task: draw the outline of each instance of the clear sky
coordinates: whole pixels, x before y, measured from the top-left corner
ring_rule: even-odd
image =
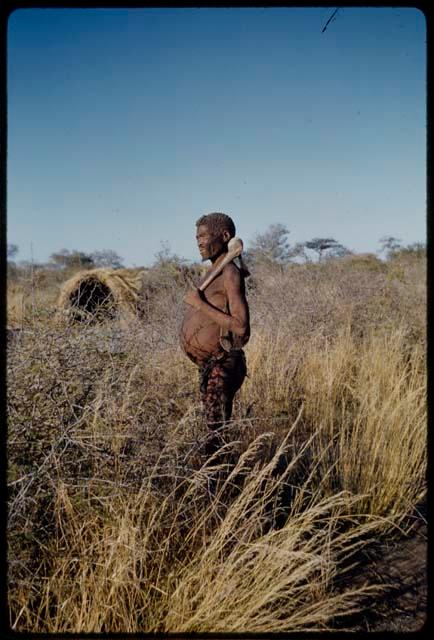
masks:
[[[203,212],[222,211],[232,215],[245,245],[272,223],[287,224],[291,244],[330,235],[354,252],[378,251],[380,236],[392,235],[407,243],[426,240],[426,27],[424,15],[415,8],[343,8],[322,32],[333,8],[293,8],[165,9],[22,9],[11,14],[8,26],[8,111],[7,218],[8,242],[19,245],[18,260],[47,261],[50,254],[62,248],[86,251],[114,249],[128,266],[150,265],[164,240],[173,252],[189,260],[198,259],[194,237],[196,220]]]

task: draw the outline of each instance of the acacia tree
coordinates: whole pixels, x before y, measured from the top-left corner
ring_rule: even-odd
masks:
[[[391,236],[384,236],[379,239],[379,242],[381,245],[380,253],[384,253],[387,259],[389,258],[401,248],[401,239]]]
[[[306,242],[303,245],[307,248],[314,251],[318,254],[318,262],[321,262],[324,252],[328,250],[331,250],[328,255],[332,256],[340,257],[349,253],[349,250],[345,248],[342,244],[338,243],[334,238],[318,238],[318,237]]]
[[[284,224],[279,223],[272,224],[262,233],[257,233],[254,237],[248,249],[245,253],[246,259],[251,262],[261,262],[276,263],[281,265],[287,263],[292,256],[292,252],[287,237],[290,232]]]

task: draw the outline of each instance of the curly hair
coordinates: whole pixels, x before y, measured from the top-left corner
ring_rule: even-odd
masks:
[[[230,234],[231,238],[235,236],[236,230],[235,225],[231,217],[226,214],[219,212],[215,212],[203,215],[195,222],[197,227],[201,225],[206,225],[211,232],[216,233],[221,233],[226,229]]]

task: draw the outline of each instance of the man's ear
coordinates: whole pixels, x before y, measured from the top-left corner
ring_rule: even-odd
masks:
[[[228,230],[224,230],[222,234],[222,237],[225,243],[228,243],[231,238],[230,232]]]

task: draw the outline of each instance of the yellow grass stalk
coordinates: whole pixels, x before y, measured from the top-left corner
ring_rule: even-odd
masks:
[[[249,345],[248,360],[251,377],[243,389],[243,402],[254,402],[256,419],[264,420],[264,429],[272,427],[272,417],[280,419],[279,432],[283,431],[285,420],[295,416],[301,401],[304,405],[304,414],[298,434],[318,433],[311,466],[323,459],[316,479],[329,494],[341,489],[367,496],[357,507],[367,513],[373,513],[397,524],[409,515],[425,494],[427,428],[426,421],[426,381],[425,354],[422,345],[410,341],[404,327],[396,326],[388,329],[380,328],[366,334],[363,340],[356,340],[347,326],[335,338],[313,337],[307,342],[289,343],[282,326],[273,334],[258,334]]]
[[[42,584],[39,606],[33,610],[22,605],[13,627],[22,630],[57,632],[212,631],[244,631],[257,632],[329,629],[336,615],[345,615],[360,608],[361,597],[379,590],[373,585],[337,591],[333,585],[342,559],[355,548],[364,535],[379,525],[375,518],[342,532],[338,529],[349,503],[357,502],[357,498],[343,493],[315,500],[303,511],[293,510],[282,529],[272,527],[273,516],[269,508],[283,478],[273,473],[285,448],[284,442],[270,461],[262,465],[259,458],[266,439],[265,434],[253,443],[233,471],[218,483],[216,494],[205,493],[207,479],[219,470],[209,463],[181,483],[172,494],[159,499],[153,488],[160,469],[157,463],[153,474],[138,493],[129,497],[114,493],[105,517],[89,510],[85,513],[64,485],[59,485],[56,508],[59,525],[57,537],[50,550],[54,558],[52,569]],[[239,493],[232,502],[223,503],[225,489],[241,472],[245,471]]]
[[[325,344],[322,352],[316,348],[307,354],[299,374],[298,383],[303,387],[306,415],[313,425],[322,426],[318,447],[321,452],[330,443],[334,443],[333,455],[340,486],[355,493],[369,496],[361,506],[368,513],[374,513],[398,521],[408,515],[425,494],[425,485],[427,442],[425,357],[420,344],[408,345],[404,331],[398,328],[390,332],[372,333],[358,346],[346,332],[334,343]]]
[[[426,378],[424,368],[424,354],[420,346],[415,344],[410,351],[406,347],[403,332],[397,331],[390,335],[374,336],[369,344],[365,344],[360,351],[358,374],[352,385],[351,394],[358,407],[352,421],[344,420],[339,436],[340,465],[344,488],[371,495],[364,506],[370,512],[400,520],[411,512],[424,496],[426,485],[427,434],[426,405]]]

